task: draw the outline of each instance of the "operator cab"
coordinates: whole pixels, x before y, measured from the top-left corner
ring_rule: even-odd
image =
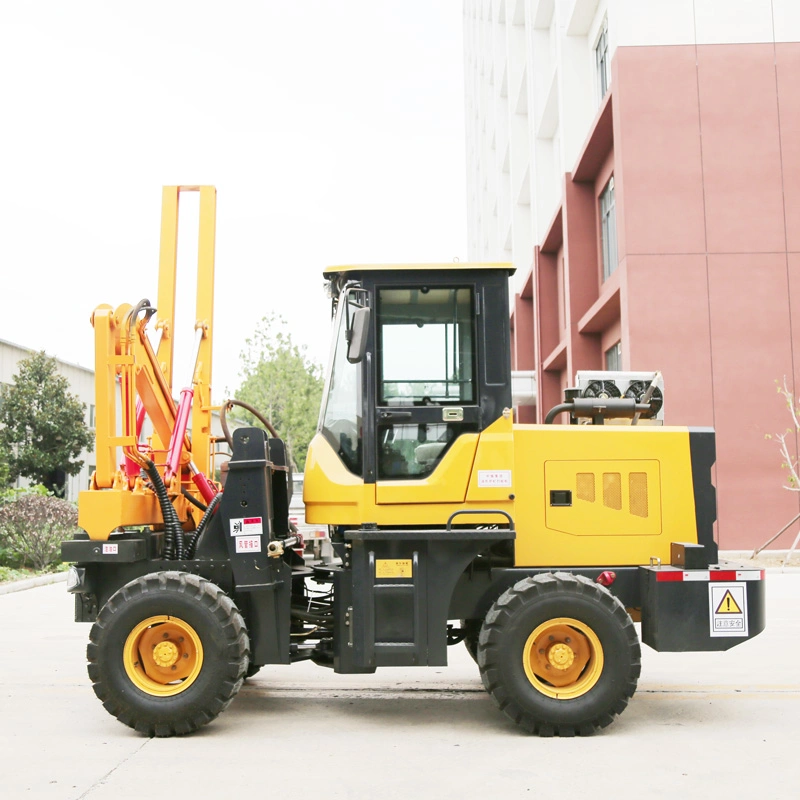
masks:
[[[318,429],[350,476],[366,484],[427,479],[461,435],[482,432],[511,406],[508,281],[514,267],[507,264],[454,264],[331,267],[324,273],[329,282],[335,320],[335,331]]]

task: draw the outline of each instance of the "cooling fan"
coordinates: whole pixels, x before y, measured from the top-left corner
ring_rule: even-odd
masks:
[[[582,392],[581,396],[586,398],[607,399],[620,397],[621,393],[615,382],[610,380],[592,380]]]
[[[638,380],[640,381],[632,381],[625,392],[624,397],[634,399],[637,403],[644,402],[644,397],[650,385],[649,381]],[[650,407],[648,411],[642,412],[641,419],[651,419],[656,417],[663,405],[663,395],[660,389],[655,385],[649,401]]]

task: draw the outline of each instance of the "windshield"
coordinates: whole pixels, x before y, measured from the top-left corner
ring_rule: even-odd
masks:
[[[319,427],[348,469],[355,474],[362,475],[362,398],[360,365],[348,363],[347,356],[346,326],[348,318],[352,319],[353,313],[359,306],[346,294],[339,303],[336,324],[336,336],[326,387],[326,396]]]

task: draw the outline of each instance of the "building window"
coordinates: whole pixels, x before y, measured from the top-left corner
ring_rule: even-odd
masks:
[[[613,175],[600,195],[600,212],[601,234],[603,277],[604,281],[615,271],[618,265],[616,220],[614,190],[614,180]]]
[[[605,369],[608,371],[622,371],[621,342],[617,342],[605,352]]]
[[[601,103],[608,90],[610,82],[610,70],[607,19],[603,25],[602,29],[595,48],[595,54],[599,100]]]
[[[89,405],[88,422],[88,427],[94,429],[96,426],[96,407],[93,403]]]

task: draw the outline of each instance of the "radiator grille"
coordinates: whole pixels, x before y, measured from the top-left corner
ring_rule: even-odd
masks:
[[[630,513],[637,516],[646,518],[649,514],[648,505],[648,493],[647,474],[642,472],[632,472],[629,476],[629,497]]]
[[[622,504],[621,473],[603,473],[603,485],[604,505],[609,508],[620,510],[622,509]]]
[[[576,491],[577,499],[595,503],[596,498],[595,481],[595,477],[594,473],[577,473],[576,478]]]

